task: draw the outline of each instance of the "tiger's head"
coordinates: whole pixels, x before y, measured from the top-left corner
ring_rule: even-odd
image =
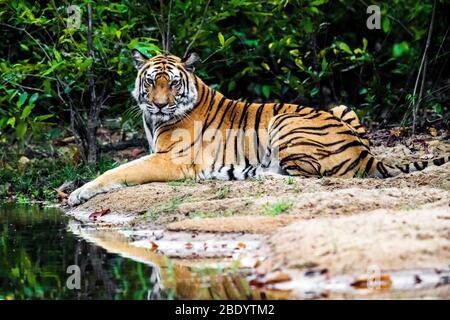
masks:
[[[194,68],[194,64],[198,59],[198,54],[192,53],[186,60],[172,55],[159,55],[149,59],[142,54],[138,50],[133,50],[134,63],[138,73],[135,83],[135,87],[132,93],[144,115],[149,117],[153,120],[163,122],[181,118],[189,112],[194,106],[197,96],[197,89],[195,83]]]

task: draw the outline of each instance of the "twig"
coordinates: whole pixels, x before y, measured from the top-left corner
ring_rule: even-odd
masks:
[[[25,33],[37,44],[49,61],[53,61],[52,60],[45,50],[37,40],[36,38],[35,38],[24,28],[15,27],[15,26],[4,23],[0,23],[0,25],[1,25],[21,31]]]
[[[188,45],[183,56],[185,59],[191,47],[196,40],[196,39],[200,32],[202,28],[206,15],[210,2],[210,0],[208,0],[208,1],[205,6],[205,7],[200,24],[192,40]]]
[[[26,29],[17,27],[4,23],[0,23],[0,25],[2,25],[13,29],[18,30],[23,32],[33,40],[38,46],[44,54],[50,63],[52,60],[51,58],[46,51],[42,46],[37,39],[32,36]],[[58,84],[62,86],[64,85],[64,83],[58,75],[55,75]],[[63,103],[67,106],[71,107],[62,97],[60,93],[58,93],[58,96]],[[69,100],[71,100],[70,96],[68,95]]]
[[[426,72],[426,58],[428,49],[430,44],[433,27],[434,20],[435,16],[436,0],[435,0],[433,4],[432,16],[431,19],[428,34],[424,51],[419,69],[414,88],[412,101],[413,105],[413,123],[412,130],[413,136],[415,133],[417,117],[417,112],[419,107],[424,85]],[[420,77],[422,73],[422,68],[424,71],[422,77],[422,81],[419,96],[419,98],[416,103],[415,97]]]
[[[168,19],[166,35],[166,47],[167,45],[166,51],[169,52],[170,50],[171,45],[170,36],[170,22],[171,16],[172,4],[172,0],[170,0],[169,6]]]
[[[15,82],[9,81],[10,80],[2,79],[6,82],[14,86],[16,86],[22,89],[26,89],[35,91],[43,93],[44,91],[44,90],[37,88],[27,86],[19,84]]]
[[[90,97],[89,118],[87,119],[88,141],[87,159],[88,163],[95,163],[97,160],[97,145],[96,134],[98,125],[98,121],[100,110],[99,102],[96,95],[96,88],[94,71],[95,65],[95,61],[93,41],[93,23],[92,6],[90,2],[87,4],[88,14],[88,23],[87,38],[88,56],[93,60],[87,71],[87,75]]]
[[[208,56],[203,60],[200,62],[203,64],[208,60],[214,55],[224,49],[224,47],[221,47],[217,49]]]
[[[163,50],[166,51],[167,51],[166,37],[165,30],[165,22],[164,18],[163,9],[164,5],[163,4],[163,0],[160,0],[160,9],[161,27],[161,33]]]
[[[154,19],[158,29],[161,35],[161,38],[163,50],[164,50],[164,44],[163,31],[159,23],[157,18],[156,17],[154,13],[153,16]]]

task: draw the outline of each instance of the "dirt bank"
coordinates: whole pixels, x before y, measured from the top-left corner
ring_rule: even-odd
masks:
[[[256,257],[267,257],[258,267],[259,274],[274,270],[286,269],[307,269],[313,267],[317,269],[326,269],[333,275],[345,274],[364,271],[374,266],[382,270],[388,270],[414,268],[444,268],[450,265],[450,209],[448,201],[442,201],[425,206],[420,209],[404,210],[396,210],[380,209],[355,215],[336,218],[332,217],[325,217],[318,219],[298,221],[284,228],[278,230],[265,241],[255,254]]]
[[[210,233],[257,234],[264,236],[258,249],[247,253],[244,260],[247,266],[256,266],[259,274],[270,274],[282,270],[286,274],[326,268],[331,275],[354,273],[361,275],[371,266],[375,266],[382,271],[421,268],[442,268],[450,265],[450,163],[439,167],[430,167],[421,172],[385,179],[345,179],[328,178],[316,179],[267,176],[258,179],[234,182],[208,181],[179,181],[167,183],[155,183],[132,187],[97,196],[86,203],[67,212],[79,220],[89,221],[89,214],[100,209],[111,209],[110,213],[98,219],[97,223],[124,224],[135,230],[161,229],[173,235],[177,232],[190,233]],[[450,153],[450,142],[445,134],[436,137],[424,135],[413,138],[405,138],[395,133],[378,131],[372,138],[374,154],[388,163],[398,163],[406,161],[431,159],[436,156]]]

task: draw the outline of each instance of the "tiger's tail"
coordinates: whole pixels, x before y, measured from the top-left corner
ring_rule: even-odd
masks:
[[[448,154],[443,157],[431,160],[417,161],[404,164],[400,165],[390,165],[386,164],[381,161],[374,159],[372,163],[371,168],[369,171],[369,176],[372,177],[384,178],[393,177],[403,173],[410,173],[423,170],[429,166],[440,166],[450,161],[450,154]]]

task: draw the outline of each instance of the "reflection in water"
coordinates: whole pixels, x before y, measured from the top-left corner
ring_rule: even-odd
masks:
[[[67,231],[68,220],[59,209],[34,206],[0,205],[0,299],[164,299],[173,298],[173,292],[162,288],[160,281],[159,269],[118,255],[109,253],[102,248],[85,241]],[[65,272],[70,265],[78,265],[81,271],[80,289],[69,289],[66,285],[66,281],[73,274]]]
[[[448,298],[449,270],[402,270],[385,275],[387,287],[382,290],[363,290],[368,288],[368,279],[355,281],[355,277],[347,275],[330,277],[326,274],[320,273],[313,277],[311,272],[304,272],[291,273],[288,280],[281,281],[283,277],[266,274],[261,278],[249,277],[251,270],[247,270],[235,262],[222,259],[217,261],[197,259],[171,259],[145,248],[133,245],[134,242],[121,231],[97,225],[93,228],[68,219],[59,209],[34,206],[0,205],[0,299],[185,299],[267,299],[312,298],[354,297],[359,294],[379,295],[384,293],[388,297],[396,297],[399,291],[417,298],[422,295]],[[80,289],[70,289],[66,284],[73,274],[67,272],[67,268],[74,265],[80,269]]]
[[[161,281],[155,281],[154,292],[157,286],[164,285],[165,293],[169,292],[178,299],[255,299],[278,298],[288,298],[289,291],[279,291],[273,292],[263,289],[250,287],[247,279],[251,271],[240,267],[236,261],[225,258],[215,259],[185,259],[169,258],[164,255],[134,244],[144,240],[134,241],[129,237],[131,233],[112,229],[107,226],[103,228],[98,225],[95,228],[71,221],[68,226],[69,230],[90,242],[94,243],[110,252],[154,266],[154,275],[160,277]]]

